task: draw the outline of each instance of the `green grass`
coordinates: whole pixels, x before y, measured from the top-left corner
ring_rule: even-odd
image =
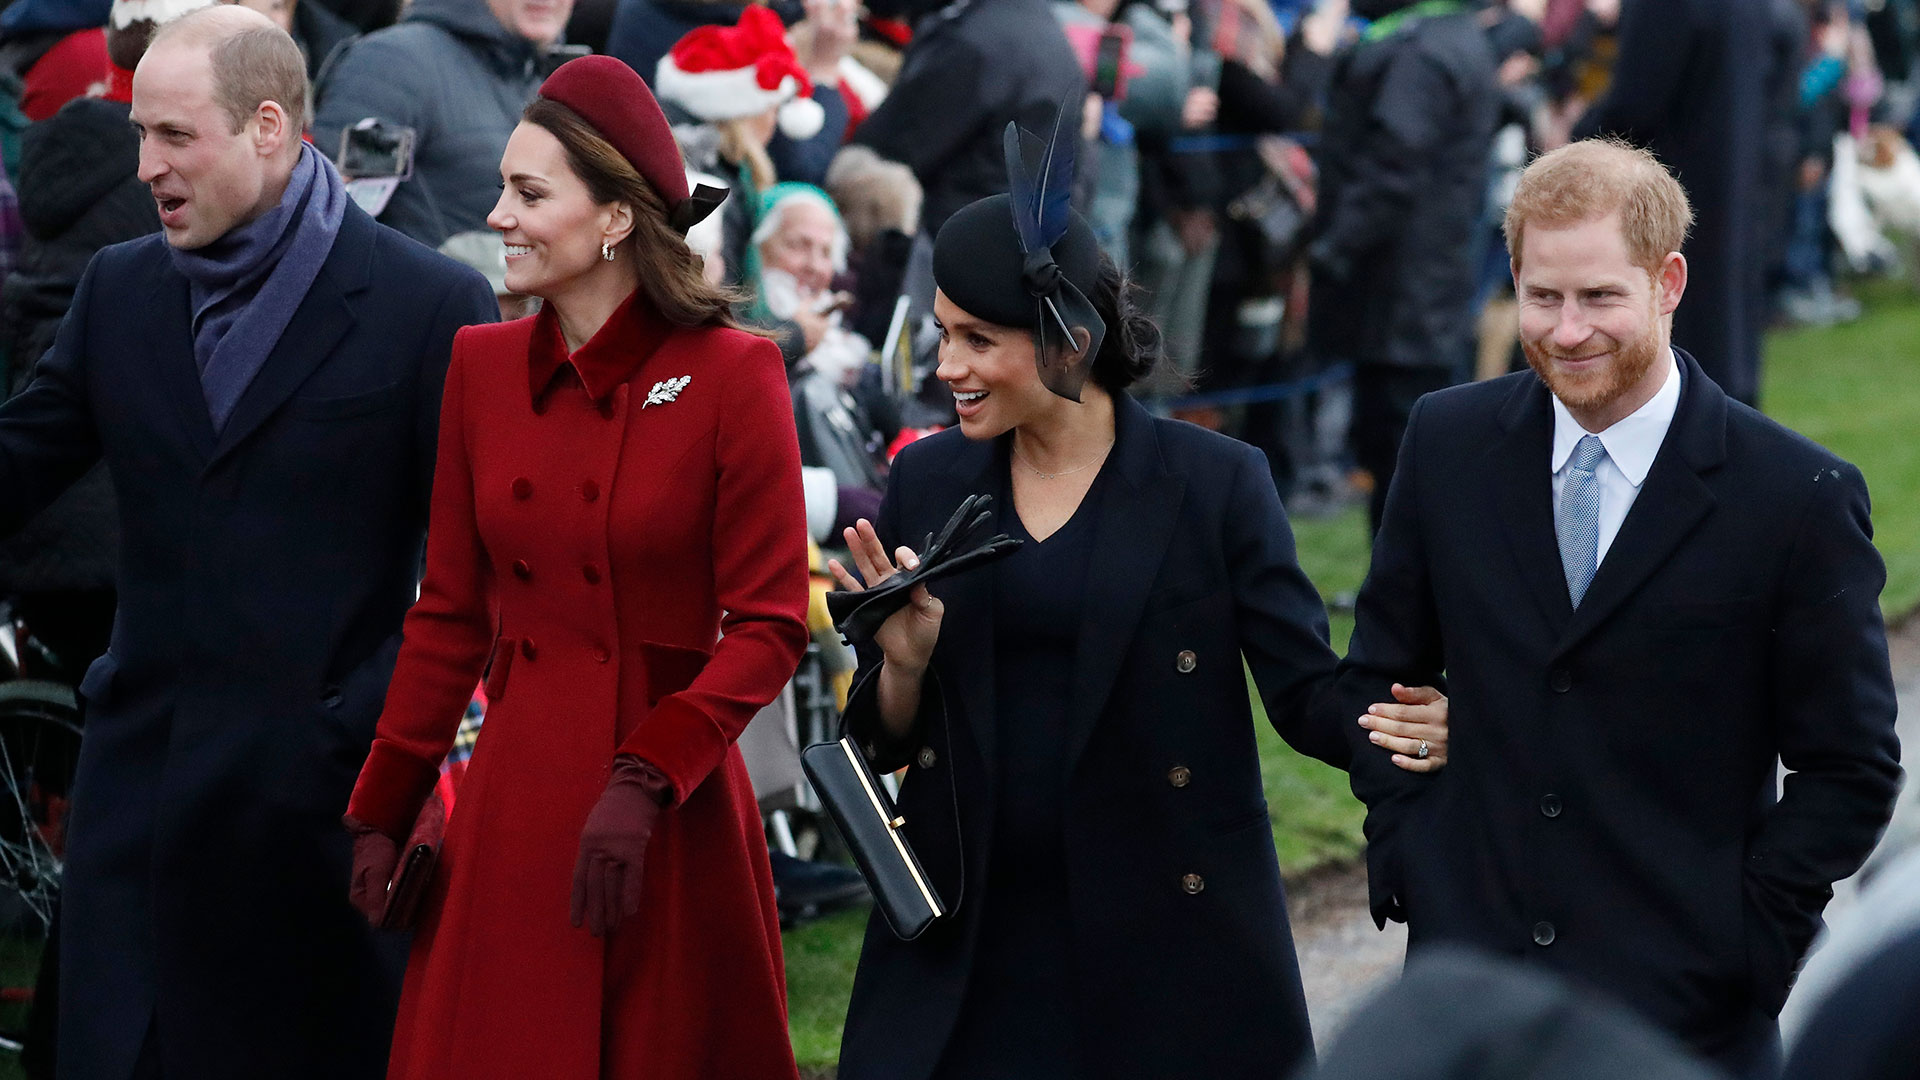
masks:
[[[1910,287],[1900,282],[1874,282],[1862,287],[1861,293],[1870,315],[1851,326],[1782,332],[1770,337],[1762,403],[1768,414],[1822,444],[1860,468],[1872,492],[1875,539],[1887,563],[1888,579],[1881,606],[1891,620],[1906,616],[1920,603],[1920,438],[1920,329],[1920,308]]]

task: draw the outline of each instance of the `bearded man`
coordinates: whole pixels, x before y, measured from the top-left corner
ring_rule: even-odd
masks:
[[[1366,802],[1373,914],[1409,922],[1410,948],[1464,943],[1539,965],[1614,995],[1733,1072],[1759,1076],[1779,1061],[1776,1016],[1836,880],[1849,876],[1870,852],[1900,787],[1893,687],[1878,596],[1886,575],[1872,544],[1867,487],[1855,467],[1728,397],[1669,336],[1688,278],[1681,247],[1693,215],[1680,185],[1651,155],[1618,142],[1585,141],[1541,157],[1524,174],[1505,223],[1530,371],[1427,395],[1413,408],[1341,678],[1342,700],[1358,714],[1386,683],[1446,685],[1453,717],[1448,769],[1425,777],[1356,754],[1353,787]]]

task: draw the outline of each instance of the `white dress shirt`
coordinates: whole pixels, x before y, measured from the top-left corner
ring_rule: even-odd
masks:
[[[1653,397],[1633,413],[1597,434],[1607,454],[1594,472],[1601,492],[1598,513],[1599,533],[1596,566],[1601,564],[1640,490],[1674,418],[1681,391],[1681,379],[1676,359],[1669,349],[1667,378]],[[1554,426],[1551,448],[1552,494],[1556,522],[1567,475],[1570,458],[1580,440],[1589,434],[1556,396],[1552,398]]]

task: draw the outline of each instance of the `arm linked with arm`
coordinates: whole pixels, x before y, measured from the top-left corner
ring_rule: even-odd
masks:
[[[1422,400],[1413,408],[1373,549],[1371,567],[1356,600],[1356,623],[1346,659],[1341,662],[1331,688],[1317,704],[1353,745],[1350,775],[1351,790],[1368,807],[1365,826],[1371,907],[1376,923],[1407,918],[1399,900],[1400,871],[1395,844],[1401,821],[1433,781],[1431,777],[1405,771],[1371,743],[1356,720],[1372,703],[1392,701],[1391,684],[1443,687],[1444,649],[1418,515],[1417,464]]]

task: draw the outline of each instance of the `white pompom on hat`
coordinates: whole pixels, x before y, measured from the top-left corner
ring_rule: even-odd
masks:
[[[765,6],[749,5],[734,26],[713,25],[698,27],[684,36],[658,64],[652,90],[662,99],[674,102],[701,120],[716,121],[755,115],[777,107],[779,129],[790,138],[806,139],[821,131],[825,110],[811,98],[812,82],[787,41],[781,19]]]

